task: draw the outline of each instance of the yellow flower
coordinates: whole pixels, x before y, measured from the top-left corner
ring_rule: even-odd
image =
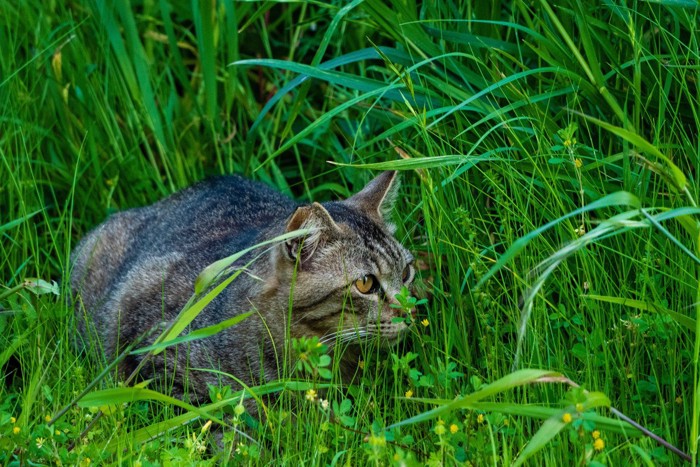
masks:
[[[509,418],[508,420],[507,418],[503,420],[503,425],[505,426],[509,426]]]
[[[383,436],[378,436],[373,434],[369,437],[368,441],[371,446],[378,447],[382,447],[386,446],[386,438]]]
[[[575,162],[575,164],[576,168],[580,168],[584,165],[583,164],[581,160],[582,159],[576,158],[574,162]]]
[[[569,413],[564,413],[562,417],[562,421],[565,423],[570,423],[573,419],[572,415]]]
[[[20,433],[21,429],[20,427],[16,426],[13,429],[13,434],[17,435],[18,434]]]
[[[604,449],[605,445],[605,443],[602,438],[599,438],[594,441],[593,446],[596,451],[601,451]]]
[[[316,390],[312,389],[310,389],[306,391],[305,396],[306,400],[310,401],[312,402],[316,400],[317,394]]]
[[[15,417],[11,417],[10,419],[10,423],[14,424],[16,423],[16,419]]]
[[[600,437],[600,431],[598,430],[594,430],[591,434],[594,440],[595,439],[599,439]]]
[[[201,433],[203,434],[208,431],[212,424],[212,420],[208,420],[205,424],[201,429]]]
[[[56,430],[54,434],[56,435],[54,436],[59,436],[63,433],[59,430]]]
[[[421,322],[421,323],[424,327],[428,327],[429,325],[430,324],[428,319],[423,319]]]
[[[457,433],[458,430],[459,432],[459,427],[455,424],[451,424],[449,428],[451,433],[453,434]]]
[[[46,415],[45,418],[45,420],[47,423],[51,421],[52,417],[50,415]]]
[[[477,422],[481,424],[482,423],[484,423],[484,416],[483,414],[479,414],[477,417]]]
[[[577,142],[576,138],[572,138],[570,139],[566,139],[563,143],[564,146],[568,148],[572,146],[576,145]]]
[[[577,412],[582,412],[584,411],[584,407],[582,403],[578,403],[577,402],[576,407]]]
[[[405,392],[405,397],[407,398],[411,398],[413,395],[414,394],[412,390],[411,391],[410,389]]]

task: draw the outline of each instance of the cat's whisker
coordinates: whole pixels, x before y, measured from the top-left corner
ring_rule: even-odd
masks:
[[[374,335],[374,333],[370,330],[365,327],[351,329],[343,333],[339,340],[340,343],[348,343],[357,342]]]
[[[365,327],[359,327],[357,328],[344,329],[330,333],[322,337],[319,341],[323,344],[333,345],[341,343],[356,342],[373,334]]]

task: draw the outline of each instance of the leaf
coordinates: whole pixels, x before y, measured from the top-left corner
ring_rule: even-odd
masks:
[[[666,156],[658,149],[641,136],[631,131],[611,124],[604,121],[587,115],[577,111],[571,111],[571,112],[605,129],[627,141],[645,153],[653,156],[663,162],[668,176],[677,189],[682,190],[686,188],[687,184],[686,178],[682,171]]]
[[[585,393],[586,394],[586,398],[583,403],[584,410],[602,407],[611,407],[611,401],[604,393],[595,391],[590,391]]]
[[[246,254],[258,248],[275,243],[280,243],[290,239],[296,238],[307,235],[311,233],[311,229],[300,229],[273,238],[259,243],[213,263],[206,267],[198,276],[195,281],[195,294],[199,294],[206,289],[230,266]]]
[[[506,391],[516,387],[534,383],[543,378],[560,378],[564,377],[560,373],[548,370],[526,369],[522,369],[511,373],[490,384],[483,386],[478,390],[473,393],[455,400],[445,401],[433,401],[440,405],[433,409],[410,418],[391,425],[386,429],[412,424],[429,420],[443,414],[466,408],[472,408],[480,401],[484,399]],[[423,402],[429,402],[428,400],[417,398],[411,400]]]
[[[651,224],[664,234],[668,238],[680,249],[687,255],[697,263],[700,264],[700,259],[684,245],[670,232],[658,222],[666,218],[671,218],[671,211],[658,214],[654,216],[649,215],[645,209],[642,209],[641,212]],[[688,216],[681,216],[680,214],[676,214],[681,220]],[[682,226],[688,223],[681,221]],[[666,213],[667,217],[662,217]],[[693,210],[698,208],[689,208]],[[695,235],[694,240],[697,238]]]
[[[497,260],[495,264],[481,279],[477,285],[479,287],[516,255],[532,240],[547,230],[555,226],[566,219],[580,215],[582,213],[601,208],[617,206],[630,206],[636,208],[640,208],[641,204],[638,198],[629,192],[620,191],[606,196],[564,215],[531,232],[515,241],[507,251]]]
[[[36,295],[40,295],[47,294],[51,293],[56,295],[60,295],[59,288],[58,284],[54,281],[48,282],[41,279],[33,278],[23,280],[25,288]]]
[[[256,118],[249,130],[249,134],[253,135],[257,134],[256,130],[274,105],[287,94],[310,77],[306,75],[302,74],[291,80],[274,95],[269,99]],[[327,61],[318,65],[318,69],[328,70],[359,61],[380,58],[377,52],[374,48],[361,49]],[[412,63],[410,56],[404,52],[396,49],[385,47],[380,47],[381,52],[395,61],[405,65]],[[240,61],[236,61],[228,66],[246,65]]]
[[[328,163],[339,166],[360,168],[374,170],[404,170],[427,169],[436,168],[451,165],[469,164],[473,165],[477,162],[486,161],[501,161],[504,159],[488,156],[474,156],[470,157],[462,155],[441,155],[443,156],[424,157],[404,159],[399,159],[386,162],[353,164],[328,161]]]
[[[206,418],[216,420],[206,414],[218,412],[221,408],[235,404],[239,402],[242,396],[249,397],[251,392],[242,390],[233,394],[229,397],[221,401],[199,407],[200,411],[196,412],[190,411],[167,420],[153,424],[129,433],[129,437],[114,437],[111,442],[107,445],[107,450],[113,452],[125,448],[124,444],[129,443],[139,444],[155,438],[169,431],[199,418],[203,413]],[[247,437],[247,435],[242,436]]]
[[[321,355],[319,359],[319,366],[324,367],[330,365],[331,361],[331,357],[328,355],[324,355]]]
[[[351,74],[293,62],[285,60],[271,59],[245,59],[229,64],[233,66],[263,66],[268,68],[285,70],[301,74],[333,84],[343,86],[363,92],[373,92],[379,90],[384,89],[387,91],[381,96],[399,102],[403,100],[399,91],[393,88],[387,88],[387,83],[383,81],[366,78]]]
[[[342,415],[338,418],[342,424],[343,425],[347,427],[352,427],[355,423],[355,419],[352,417],[346,415]]]
[[[218,296],[228,285],[239,276],[242,270],[237,270],[227,278],[211,290],[199,300],[194,303],[189,302],[178,315],[169,327],[155,340],[156,351],[152,352],[156,355],[165,349],[160,345],[164,342],[171,341],[181,334],[212,300]]]
[[[561,432],[561,431],[566,425],[562,420],[563,411],[560,411],[558,414],[553,416],[544,422],[540,428],[530,440],[518,457],[513,465],[516,466],[522,465],[526,460],[540,450],[552,439]]]
[[[546,420],[537,432],[531,439],[516,460],[514,466],[522,465],[523,462],[540,450],[563,429],[567,425],[563,421],[562,417],[568,410],[559,410]],[[602,393],[598,392],[586,392],[586,399],[583,403],[584,410],[587,410],[598,407],[610,407],[610,399]],[[585,420],[587,414],[584,412],[577,415],[580,419]]]
[[[208,413],[202,409],[186,403],[180,400],[146,388],[136,387],[123,387],[121,388],[114,388],[96,391],[88,394],[76,403],[80,407],[93,407],[110,406],[138,401],[155,401],[170,405],[176,406],[204,417],[212,420],[223,425],[224,422]]]
[[[693,332],[696,332],[696,320],[690,317],[668,309],[658,305],[638,300],[619,297],[592,295],[583,295],[582,298],[621,305],[641,310],[665,313],[669,315],[674,321]]]
[[[246,319],[254,313],[252,311],[238,315],[214,325],[199,329],[180,337],[153,345],[137,349],[131,352],[130,355],[135,355],[145,353],[152,351],[158,351],[158,353],[168,347],[186,342],[205,338],[213,335],[237,324]]]
[[[471,103],[479,100],[485,96],[513,82],[530,75],[548,72],[554,72],[561,71],[554,67],[543,67],[545,68],[540,68],[528,70],[512,74],[497,82],[488,86],[480,91],[471,95],[458,104],[450,107],[448,111],[444,113],[441,117],[435,119],[425,128],[429,129],[435,126],[441,121],[456,112],[459,111]]]
[[[45,385],[42,385],[42,390],[43,394],[47,401],[52,402],[53,402],[53,396],[51,390],[51,389],[47,384],[43,384]]]
[[[0,226],[0,233],[2,233],[13,228],[29,219],[33,218],[37,214],[43,211],[43,210],[38,210],[24,216],[20,217]]]

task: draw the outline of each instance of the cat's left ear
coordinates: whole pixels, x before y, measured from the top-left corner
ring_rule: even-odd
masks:
[[[375,178],[358,193],[343,202],[350,205],[364,213],[377,222],[386,225],[391,230],[390,214],[397,198],[400,185],[400,179],[397,171],[386,171]]]
[[[320,204],[316,202],[310,205],[302,206],[297,208],[287,223],[286,228],[286,232],[291,232],[300,229],[310,229],[311,233],[303,237],[297,237],[286,241],[284,247],[288,258],[293,261],[299,260],[302,263],[306,262],[314,253],[319,245],[325,240],[331,239],[340,229],[326,209]]]

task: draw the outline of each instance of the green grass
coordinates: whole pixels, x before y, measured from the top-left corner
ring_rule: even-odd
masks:
[[[112,1],[27,2],[0,3],[0,376],[0,466],[35,463],[175,465],[234,458],[237,463],[294,465],[439,464],[505,465],[528,456],[532,465],[683,464],[682,459],[617,418],[611,406],[690,455],[697,465],[700,412],[700,240],[698,223],[700,128],[698,8],[693,1],[631,2],[430,2],[365,0],[356,2]],[[419,258],[418,297],[428,297],[407,341],[385,353],[369,344],[364,357],[364,378],[351,388],[322,377],[325,360],[310,342],[297,343],[297,350],[313,354],[313,366],[258,391],[278,394],[263,423],[237,413],[238,395],[214,390],[212,407],[179,409],[164,395],[121,387],[108,362],[76,353],[69,288],[69,254],[78,240],[112,212],[148,204],[212,174],[238,173],[273,184],[286,194],[308,201],[338,199],[358,190],[377,170],[403,170],[398,236]],[[206,418],[214,416],[250,435],[234,446],[231,429],[202,431]],[[98,378],[96,387],[58,419],[49,421]],[[327,408],[306,398],[323,387]],[[592,432],[598,431],[606,447],[596,451]],[[212,439],[223,434],[223,452]]]

